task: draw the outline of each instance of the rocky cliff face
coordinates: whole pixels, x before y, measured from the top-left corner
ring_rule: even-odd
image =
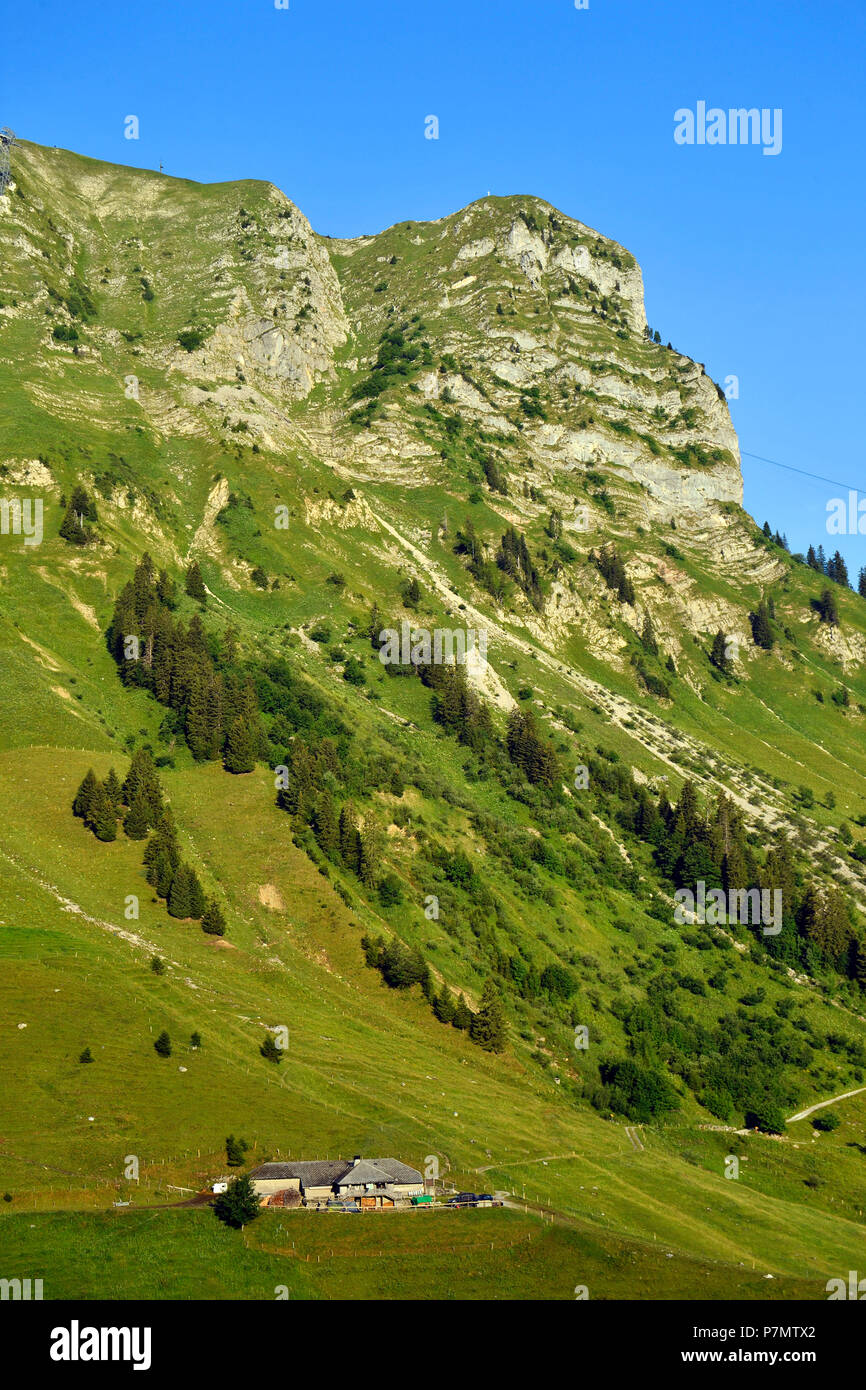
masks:
[[[737,445],[724,397],[695,362],[648,341],[641,272],[630,252],[535,198],[487,198],[448,218],[427,224],[403,224],[373,237],[334,242],[315,236],[303,214],[275,187],[258,184],[199,186],[24,144],[16,156],[16,185],[3,201],[0,228],[5,262],[19,294],[0,311],[41,329],[40,369],[46,378],[66,380],[69,360],[87,358],[109,397],[116,382],[152,373],[156,378],[137,402],[160,433],[212,434],[214,407],[228,412],[230,431],[249,433],[266,447],[285,447],[299,438],[285,411],[323,386],[303,416],[303,427],[321,451],[358,476],[399,476],[406,484],[425,482],[437,457],[413,410],[418,400],[459,411],[468,428],[498,436],[504,470],[538,468],[550,479],[601,468],[640,485],[647,515],[667,519],[676,511],[743,499]],[[382,335],[404,317],[422,319],[431,369],[403,382],[414,390],[392,393],[362,431],[350,423],[353,389],[376,361]],[[81,285],[97,313],[75,318]],[[98,391],[89,404],[109,422],[113,414]]]

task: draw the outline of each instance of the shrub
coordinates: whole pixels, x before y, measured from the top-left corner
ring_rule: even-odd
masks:
[[[199,329],[188,329],[180,332],[177,336],[177,341],[184,350],[189,353],[193,352],[201,346],[204,340],[204,335]]]
[[[827,1112],[815,1116],[812,1121],[813,1128],[822,1132],[832,1132],[840,1127],[840,1121],[838,1116],[832,1112]]]

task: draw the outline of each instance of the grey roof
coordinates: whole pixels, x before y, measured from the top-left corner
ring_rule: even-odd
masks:
[[[393,1158],[379,1158],[355,1163],[345,1160],[331,1160],[265,1163],[252,1170],[248,1176],[264,1181],[298,1179],[304,1189],[311,1187],[345,1187],[370,1184],[410,1183],[419,1184],[424,1181],[420,1172]]]
[[[392,1175],[379,1165],[378,1161],[363,1160],[355,1164],[351,1165],[338,1181],[338,1187],[346,1187],[373,1184],[385,1185],[392,1180]]]
[[[254,1179],[267,1180],[275,1180],[295,1178],[300,1180],[302,1187],[329,1187],[334,1185],[339,1177],[352,1165],[345,1160],[322,1160],[318,1161],[283,1162],[265,1163],[250,1172],[249,1176]]]
[[[393,1158],[385,1158],[375,1160],[378,1166],[384,1169],[389,1174],[391,1181],[399,1183],[423,1183],[424,1179],[421,1172]]]
[[[357,1164],[351,1166],[339,1181],[338,1186],[350,1186],[371,1183],[383,1184],[398,1183],[422,1183],[423,1179],[420,1172],[397,1160],[390,1158],[380,1158],[371,1160],[363,1160]]]

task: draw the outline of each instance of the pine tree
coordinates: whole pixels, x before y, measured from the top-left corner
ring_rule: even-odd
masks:
[[[188,745],[196,761],[203,761],[213,756],[213,723],[211,705],[211,685],[204,662],[192,675],[188,697],[185,722],[185,734]]]
[[[835,596],[830,589],[824,589],[818,604],[818,610],[821,621],[829,625],[835,626],[839,625],[838,607]]]
[[[202,928],[205,933],[221,937],[225,935],[226,923],[221,909],[216,899],[209,899],[202,917]]]
[[[753,640],[755,644],[765,650],[771,650],[774,644],[774,639],[770,622],[769,611],[766,602],[762,600],[756,612],[750,615],[751,621]]]
[[[457,1003],[452,1021],[452,1026],[459,1031],[470,1031],[471,1029],[474,1015],[467,1004],[462,994]]]
[[[323,790],[316,799],[313,824],[314,833],[320,849],[329,859],[334,860],[338,856],[340,848],[340,836],[338,818],[333,800],[328,791]]]
[[[167,900],[168,911],[171,916],[178,919],[187,919],[192,917],[192,870],[182,862],[178,867],[173,877]]]
[[[90,768],[78,788],[73,803],[73,814],[88,822],[94,797],[98,786],[98,781],[92,768]]]
[[[144,798],[139,795],[133,801],[124,819],[123,826],[126,836],[133,840],[141,840],[147,837],[149,826],[149,813],[148,806]]]
[[[206,604],[207,598],[207,593],[198,563],[194,560],[187,569],[185,583],[185,590],[187,594],[202,605]]]
[[[195,920],[201,920],[206,908],[206,899],[199,880],[194,871],[190,867],[189,871],[189,916]]]
[[[173,581],[169,579],[166,570],[161,570],[156,585],[156,597],[163,606],[169,609],[173,609],[177,606],[176,591],[176,587]]]
[[[504,1050],[506,1043],[506,1031],[505,1020],[499,993],[493,979],[489,978],[484,987],[482,992],[479,1010],[473,1017],[470,1029],[470,1036],[474,1042],[485,1050],[498,1053]]]
[[[227,1165],[238,1167],[243,1165],[245,1161],[245,1153],[247,1146],[243,1139],[239,1140],[232,1134],[227,1137],[225,1143]]]
[[[152,755],[148,749],[141,748],[135,751],[132,757],[130,767],[122,787],[122,794],[124,805],[131,806],[136,797],[141,797],[147,806],[150,825],[155,825],[163,809],[162,793],[157,770]]]
[[[341,808],[339,819],[339,834],[340,854],[345,867],[353,872],[357,872],[360,864],[360,837],[358,832],[356,815],[352,801],[346,801]]]
[[[79,1056],[79,1062],[84,1064],[93,1063],[94,1059],[89,1046],[87,1046]]]
[[[172,1053],[171,1041],[168,1032],[163,1030],[154,1042],[154,1047],[157,1053],[162,1057],[169,1057]]]
[[[96,508],[83,488],[76,486],[69,501],[59,532],[60,537],[74,545],[87,545],[93,538],[93,532],[85,523],[89,520],[97,520]]]
[[[116,773],[114,767],[111,768],[105,782],[105,789],[113,805],[117,808],[122,804],[122,789]]]
[[[278,1046],[272,1034],[268,1033],[265,1038],[259,1050],[263,1058],[277,1065],[282,1061],[282,1051]]]
[[[103,842],[114,842],[117,837],[117,812],[103,784],[98,784],[92,800],[88,821],[97,839]]]
[[[858,592],[860,596],[866,598],[866,567],[862,567],[859,573]]]
[[[224,765],[226,770],[234,774],[250,773],[254,770],[256,758],[256,738],[250,722],[239,716],[234,721],[229,730],[224,755]]]
[[[845,587],[849,587],[849,578],[847,565],[841,553],[837,550],[834,555],[832,562],[832,577],[836,583]]]
[[[382,847],[382,839],[380,829],[368,820],[363,830],[359,836],[359,848],[357,874],[363,884],[368,887],[374,887],[378,878]]]
[[[711,664],[723,674],[727,675],[731,670],[732,662],[727,653],[727,637],[723,631],[719,630],[714,639],[710,659]]]
[[[443,983],[440,993],[434,1001],[433,1006],[434,1013],[437,1019],[444,1024],[452,1024],[456,1011],[456,1003],[453,995],[447,985]]]
[[[147,864],[146,879],[161,898],[168,898],[176,872],[176,868],[167,849],[164,845],[156,844],[156,848]],[[148,847],[156,842],[151,840]]]
[[[658,657],[658,644],[656,639],[652,622],[649,612],[645,612],[644,621],[641,636],[641,643],[647,653],[652,656]]]

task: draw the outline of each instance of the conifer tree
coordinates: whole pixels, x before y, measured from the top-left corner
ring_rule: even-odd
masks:
[[[123,826],[126,836],[133,840],[142,840],[147,837],[149,826],[149,811],[147,803],[143,797],[139,795],[133,801],[124,819]]]
[[[92,768],[90,768],[78,788],[73,803],[73,814],[88,822],[94,797],[98,786],[98,781]]]
[[[167,572],[163,569],[159,574],[156,585],[156,597],[163,606],[169,609],[175,608],[177,603],[176,596],[176,587],[173,581],[169,579]]]
[[[829,625],[835,626],[839,625],[839,619],[837,603],[834,595],[830,589],[824,589],[818,604],[818,610],[821,621]]]
[[[256,736],[249,722],[239,715],[232,724],[229,730],[224,755],[224,765],[226,770],[234,774],[250,773],[254,770],[256,758]]]
[[[770,622],[769,611],[766,602],[762,600],[756,613],[750,614],[753,638],[756,645],[766,650],[771,650],[774,644],[774,639]]]
[[[316,800],[314,813],[313,828],[319,847],[328,858],[334,860],[338,856],[340,848],[340,839],[339,824],[336,809],[332,798],[327,790],[323,790]]]
[[[646,612],[644,617],[644,621],[641,636],[641,643],[647,653],[652,656],[658,657],[658,644],[656,639],[650,613]]]
[[[98,784],[91,805],[88,821],[97,839],[103,842],[111,842],[117,839],[117,812],[103,784]]]
[[[710,658],[711,664],[723,674],[727,675],[732,667],[732,662],[727,653],[727,638],[723,631],[719,630],[714,638]]]
[[[357,872],[360,864],[360,837],[358,832],[356,815],[352,801],[346,801],[341,808],[339,819],[339,832],[340,854],[345,867],[353,872]]]
[[[452,1021],[452,1026],[459,1031],[470,1031],[474,1017],[462,994],[458,1000]]]
[[[226,1159],[228,1166],[233,1166],[238,1167],[243,1165],[245,1161],[245,1153],[248,1147],[247,1143],[242,1139],[238,1139],[232,1134],[227,1137],[225,1142],[226,1154]]]
[[[162,794],[157,770],[152,755],[148,749],[136,749],[133,754],[129,770],[122,786],[123,803],[130,807],[137,797],[141,797],[147,807],[150,826],[155,824],[162,811]]]
[[[167,904],[169,913],[172,917],[179,919],[187,919],[193,916],[192,908],[193,902],[192,870],[186,864],[181,863],[174,874],[168,894]]]
[[[185,590],[187,594],[202,605],[206,604],[207,598],[207,593],[198,563],[194,560],[187,569],[185,581]]]
[[[93,531],[86,525],[86,521],[97,521],[96,507],[82,487],[76,486],[69,501],[59,532],[61,538],[74,545],[87,545],[93,538]]]
[[[841,553],[837,550],[828,565],[828,574],[836,583],[845,587],[849,587],[849,577],[846,563]]]
[[[506,1025],[500,996],[492,977],[487,980],[482,992],[479,1010],[473,1017],[470,1028],[470,1035],[473,1041],[485,1050],[498,1053],[504,1050],[506,1043]]]
[[[195,920],[201,920],[206,908],[206,899],[198,877],[193,870],[189,867],[189,916]]]
[[[170,1037],[167,1031],[163,1030],[154,1042],[154,1047],[157,1053],[162,1057],[171,1057],[172,1049]]]
[[[444,981],[441,990],[433,1004],[434,1013],[437,1019],[444,1024],[452,1024],[456,1011],[456,1002],[453,995]]]
[[[211,703],[211,686],[204,663],[191,674],[185,722],[185,736],[194,758],[198,761],[203,761],[213,756],[214,733]]]
[[[359,846],[357,874],[363,884],[368,887],[373,887],[377,882],[382,849],[382,836],[379,828],[368,819],[358,839]]]
[[[216,899],[209,899],[202,917],[202,929],[207,934],[221,937],[225,935],[226,924],[223,913]]]
[[[115,807],[119,807],[122,803],[122,789],[116,773],[114,767],[111,767],[105,782],[105,789],[112,803]]]
[[[277,1065],[282,1061],[282,1052],[272,1034],[268,1032],[259,1050],[261,1055],[267,1060]]]

